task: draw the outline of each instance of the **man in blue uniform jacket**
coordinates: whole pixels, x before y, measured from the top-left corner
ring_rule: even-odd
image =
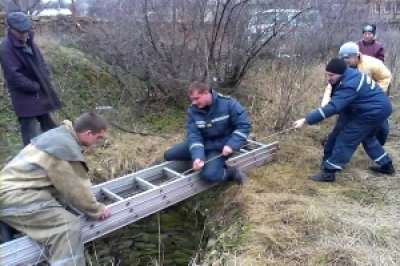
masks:
[[[240,185],[244,183],[246,178],[244,174],[237,168],[226,166],[225,162],[231,156],[234,151],[238,151],[246,142],[251,130],[251,125],[247,114],[243,106],[235,99],[219,94],[205,83],[200,81],[195,81],[190,85],[188,93],[192,103],[187,112],[187,117],[186,132],[187,136],[186,140],[173,146],[165,152],[164,157],[166,161],[193,161],[193,170],[201,170],[200,174],[202,178],[209,181],[218,182],[227,180],[234,181]]]
[[[309,178],[315,181],[331,182],[335,181],[335,172],[342,169],[345,164],[349,162],[354,152],[361,142],[368,156],[378,165],[368,167],[374,172],[391,175],[395,172],[390,158],[376,138],[376,133],[381,123],[387,119],[392,113],[392,106],[385,92],[367,75],[353,68],[349,68],[344,60],[340,58],[334,58],[326,65],[326,72],[329,83],[332,85],[332,97],[328,104],[323,107],[315,109],[309,113],[303,118],[294,123],[294,128],[300,128],[306,124],[312,125],[317,123],[336,114],[339,114],[335,127],[329,136],[327,142],[324,147],[324,155],[322,161],[322,172],[314,175],[310,175]]]

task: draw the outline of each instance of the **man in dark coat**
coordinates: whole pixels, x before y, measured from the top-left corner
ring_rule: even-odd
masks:
[[[42,132],[49,130],[57,126],[50,114],[51,112],[61,108],[61,103],[57,95],[52,86],[50,79],[50,73],[39,49],[33,41],[32,23],[28,17],[22,12],[13,12],[8,14],[6,20],[8,27],[8,33],[2,40],[0,47],[0,62],[10,95],[14,111],[17,116],[24,146],[28,145],[31,139],[38,135],[37,128],[37,121],[39,122]],[[8,241],[12,237],[13,231],[10,227],[0,221],[0,232],[2,237],[2,241]]]
[[[49,113],[61,108],[61,103],[51,83],[49,70],[39,49],[33,41],[33,33],[31,30],[32,24],[29,18],[23,12],[13,12],[7,15],[6,21],[8,25],[8,33],[3,39],[0,48],[0,59],[1,65],[11,98],[13,108],[18,119],[21,129],[21,133],[24,146],[28,145],[31,139],[38,135],[37,128],[37,122],[39,122],[42,131],[44,132],[57,126]]]

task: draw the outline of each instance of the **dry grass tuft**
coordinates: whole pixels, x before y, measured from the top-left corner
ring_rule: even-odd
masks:
[[[91,174],[95,182],[105,181],[108,179],[115,178],[127,173],[144,168],[156,163],[163,162],[163,154],[169,146],[183,139],[183,134],[177,134],[168,138],[153,136],[143,136],[111,130],[108,134],[107,139],[100,144],[86,151],[88,157],[88,161],[91,166]]]
[[[353,163],[348,170],[338,176],[338,182],[331,184],[318,183],[307,180],[307,174],[318,171],[318,165],[310,162],[319,160],[318,147],[310,147],[313,141],[310,137],[294,133],[293,142],[297,145],[290,150],[291,145],[285,139],[276,161],[261,168],[251,170],[249,174],[251,178],[247,185],[237,199],[245,204],[246,215],[251,229],[247,236],[246,241],[240,248],[242,252],[238,255],[231,255],[231,265],[266,265],[398,265],[400,257],[398,221],[400,213],[397,206],[399,187],[396,178],[372,177],[365,178],[365,168]],[[355,156],[355,161],[362,160],[366,155],[358,152]],[[389,152],[396,158],[399,154],[389,148]]]

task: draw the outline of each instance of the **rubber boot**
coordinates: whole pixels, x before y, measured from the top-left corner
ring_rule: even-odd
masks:
[[[393,175],[395,172],[395,170],[393,166],[392,161],[391,161],[384,165],[378,165],[370,166],[369,169],[374,172],[382,174],[391,175]]]
[[[321,182],[334,182],[335,180],[335,174],[336,170],[324,169],[322,171],[316,174],[309,175],[308,178],[314,181]]]
[[[244,184],[247,178],[245,174],[239,169],[234,167],[228,166],[227,167],[227,179],[231,181],[235,181],[238,185],[240,185]]]

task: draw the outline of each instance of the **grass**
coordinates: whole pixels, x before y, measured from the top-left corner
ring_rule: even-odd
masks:
[[[308,174],[318,172],[322,149],[318,140],[327,134],[333,123],[334,119],[316,126],[308,127],[300,131],[292,131],[271,137],[271,123],[278,112],[276,105],[255,102],[258,109],[249,109],[256,121],[256,136],[264,142],[279,140],[281,147],[274,162],[248,172],[249,181],[242,190],[234,186],[228,188],[226,193],[231,196],[228,202],[236,202],[242,211],[241,216],[249,230],[242,231],[241,242],[233,249],[220,251],[225,259],[223,263],[218,258],[214,259],[215,265],[283,265],[350,265],[400,265],[400,247],[398,223],[400,216],[398,195],[400,191],[398,180],[399,175],[388,177],[373,174],[367,170],[370,160],[362,149],[358,149],[344,171],[338,174],[336,183],[318,183],[307,179]],[[398,130],[395,126],[399,118],[394,114],[391,120],[391,139],[385,146],[396,165],[400,156],[396,143],[398,139]],[[309,91],[303,92],[308,100],[307,104],[295,110],[298,118],[311,105],[317,106],[319,99]],[[271,87],[263,88],[257,83],[258,91],[254,98],[267,94],[273,103],[281,101],[278,93],[273,94]],[[312,88],[318,88],[320,81],[304,80]],[[229,208],[229,203],[219,208]],[[231,217],[222,217],[229,222]],[[288,95],[294,99],[300,96]],[[393,99],[395,108],[398,101]],[[268,83],[264,78],[263,83]]]
[[[204,265],[255,265],[294,265],[318,266],[335,265],[400,265],[400,231],[398,225],[400,217],[398,175],[391,177],[373,175],[366,170],[370,161],[362,150],[357,150],[350,164],[338,175],[335,183],[319,183],[308,180],[307,175],[318,171],[322,150],[318,140],[329,132],[334,119],[322,124],[297,131],[292,130],[278,135],[270,135],[290,127],[292,122],[314,106],[318,105],[324,87],[323,66],[317,64],[312,68],[292,64],[288,62],[283,65],[272,65],[262,69],[250,80],[243,82],[243,88],[249,92],[242,101],[249,111],[257,138],[264,143],[280,140],[281,149],[273,162],[248,172],[249,182],[242,188],[229,185],[218,188],[214,207],[210,208],[206,228],[207,241],[199,253]],[[115,109],[104,114],[113,121],[123,121],[130,128],[168,134],[164,136],[144,136],[124,132],[112,127],[105,141],[87,151],[91,177],[97,183],[161,161],[163,152],[171,145],[184,138],[184,115],[180,110],[171,108],[167,110],[159,109],[150,114],[149,107],[141,106],[141,122],[145,122],[145,127],[127,114],[134,112],[130,106],[115,104]],[[87,84],[81,76],[75,86],[72,81],[79,71],[87,76],[104,75],[105,80],[110,77],[101,69],[95,68],[86,71],[76,60],[82,57],[73,48],[65,47],[64,56],[72,54],[67,61],[58,58],[53,63],[56,69],[66,64],[72,75],[62,75],[56,72],[58,83],[68,97],[67,113],[71,115],[86,110],[92,110],[96,104],[115,103],[115,94],[97,92],[94,88],[102,85],[93,79]],[[391,121],[392,133],[386,149],[393,157],[396,166],[400,156],[396,143],[400,135],[396,125],[400,119],[395,112]],[[19,138],[14,131],[7,130],[5,135],[10,147],[17,146]],[[0,112],[0,120],[13,125],[14,118],[9,110],[2,108]],[[49,59],[54,60],[50,50],[44,50]],[[61,120],[66,117],[61,113],[56,113],[56,119]],[[90,89],[90,93],[78,89],[78,85]],[[117,86],[110,78],[110,91]]]

